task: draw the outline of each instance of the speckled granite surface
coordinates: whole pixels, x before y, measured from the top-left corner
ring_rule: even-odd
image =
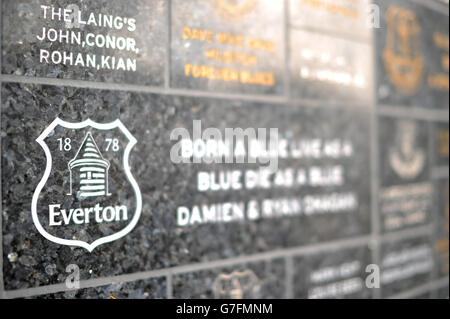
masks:
[[[174,298],[180,299],[187,298],[202,299],[206,298],[231,299],[274,299],[272,298],[280,299],[285,298],[286,287],[285,286],[285,265],[283,261],[274,259],[276,260],[271,261],[251,263],[232,267],[194,272],[181,275],[174,276],[173,281]]]
[[[449,73],[448,66],[445,62],[446,56],[448,57],[448,45],[442,44],[440,40],[436,40],[436,35],[441,34],[448,39],[449,20],[447,16],[441,12],[437,12],[415,2],[404,0],[397,0],[387,1],[382,0],[374,2],[380,7],[381,17],[381,28],[377,29],[375,34],[377,75],[377,101],[381,105],[409,107],[434,108],[448,110],[449,97],[448,78]],[[402,39],[396,30],[396,23],[401,23],[401,17],[411,17],[410,23],[416,25],[407,30]],[[430,77],[441,75],[444,81],[439,84],[430,84]],[[403,38],[407,46],[402,50],[396,46]],[[397,67],[404,60],[404,69]]]
[[[61,293],[42,295],[37,298],[42,299],[120,299],[163,299],[167,297],[166,289],[167,289],[165,278],[159,278],[157,279],[149,279],[144,281],[126,282],[115,283],[110,285],[69,291]]]
[[[4,1],[2,9],[3,16],[2,23],[2,73],[24,76],[72,79],[157,86],[164,85],[165,58],[167,54],[167,1],[145,1],[139,0],[125,1],[83,1],[61,0],[55,1],[45,0],[21,1]],[[59,19],[59,15],[64,19],[64,10],[74,10],[78,22],[89,22],[92,14],[94,23],[77,24]],[[119,64],[120,57],[125,60],[125,67],[129,58],[135,62],[137,69],[130,71],[126,66],[124,70]],[[41,49],[49,52],[48,64],[42,58]],[[88,62],[88,57],[95,56],[95,64],[92,68]],[[102,22],[108,16],[112,21],[112,28]],[[67,58],[65,63],[57,63],[60,55]],[[56,14],[48,7],[45,11],[41,6],[54,7]],[[109,43],[105,38],[109,36],[113,40]],[[52,57],[53,52],[57,52],[58,56]],[[76,15],[81,11],[81,19]],[[128,46],[131,40],[135,45]],[[99,19],[98,14],[104,15]],[[124,42],[125,48],[121,49]],[[128,21],[134,21],[131,25]]]
[[[273,105],[257,105],[200,99],[90,90],[45,86],[8,84],[3,87],[4,100],[2,113],[3,181],[4,257],[5,273],[16,280],[7,281],[8,288],[20,288],[58,282],[58,276],[42,273],[40,268],[53,265],[58,269],[70,263],[77,263],[83,268],[82,275],[84,279],[157,269],[191,263],[208,261],[341,238],[368,234],[370,228],[368,171],[370,166],[368,146],[367,113],[347,112],[343,110],[326,111],[316,108],[278,108],[275,114]],[[79,248],[62,247],[43,238],[35,229],[30,214],[31,197],[45,166],[45,156],[35,139],[58,116],[69,122],[81,121],[88,118],[104,123],[119,118],[139,142],[130,156],[131,172],[136,175],[143,197],[143,213],[135,230],[124,238],[96,249],[90,254]],[[204,127],[291,127],[279,133],[294,140],[303,137],[329,139],[340,138],[351,142],[354,149],[352,156],[339,159],[325,158],[320,160],[306,159],[300,162],[293,159],[280,160],[280,168],[298,169],[320,164],[324,166],[338,164],[344,166],[345,182],[342,186],[277,188],[257,191],[253,190],[209,193],[202,193],[197,190],[196,173],[202,169],[217,171],[231,165],[187,164],[173,164],[170,160],[170,149],[174,144],[169,134],[175,127],[184,127],[190,130],[194,119],[201,119]],[[258,200],[353,192],[358,205],[336,214],[328,213],[237,222],[226,224],[195,225],[182,228],[177,225],[177,207],[232,201]],[[127,192],[128,183],[120,184],[120,172],[117,171],[116,192]],[[83,226],[66,229],[68,236],[80,236],[80,228],[89,230]],[[63,159],[61,165],[61,180],[68,175]],[[256,164],[242,164],[232,167],[244,169],[254,168]],[[97,111],[90,113],[79,105],[90,105]],[[17,254],[17,260],[10,261],[9,254]],[[100,227],[90,231],[109,232]],[[110,173],[113,184],[115,173]],[[44,216],[48,208],[43,206]],[[353,123],[348,125],[350,115]],[[47,192],[61,191],[57,188]]]
[[[171,26],[171,86],[177,88],[235,93],[282,95],[285,86],[283,76],[285,60],[284,43],[283,2],[267,0],[255,1],[251,0],[247,1],[195,0],[191,1],[173,0],[171,5],[173,22]]]
[[[294,279],[294,286],[295,298],[304,299],[358,299],[371,298],[371,291],[366,286],[366,269],[367,265],[371,264],[371,257],[369,247],[358,247],[356,248],[334,251],[327,251],[296,258],[294,265],[295,272]]]
[[[381,245],[381,259],[380,263],[381,277],[381,290],[383,299],[404,291],[408,291],[409,288],[421,285],[431,280],[436,270],[436,264],[433,255],[432,245],[430,236],[429,237],[418,238],[403,240]]]
[[[3,283],[6,297],[73,298],[261,298],[387,298],[410,293],[410,298],[448,298],[448,176],[448,74],[448,16],[431,7],[407,0],[374,1],[381,11],[380,29],[366,29],[366,1],[179,0],[132,1],[2,0],[1,5],[2,24],[1,91],[1,210]],[[264,176],[259,164],[175,163],[171,158],[172,147],[181,139],[170,139],[176,128],[192,134],[197,119],[203,128],[217,128],[222,133],[228,128],[275,128],[292,153],[279,160],[277,173]],[[246,177],[249,171],[259,178],[257,188],[235,182],[231,188],[202,191],[201,186],[230,179],[231,173]],[[366,288],[367,266],[378,261],[381,271],[381,290]],[[74,290],[64,286],[69,275],[65,267],[77,265],[84,289]],[[215,218],[197,218],[199,210],[204,215],[220,212]],[[261,208],[259,216],[253,207]]]

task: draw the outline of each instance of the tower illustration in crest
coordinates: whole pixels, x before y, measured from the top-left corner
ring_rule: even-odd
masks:
[[[104,159],[91,133],[88,132],[75,157],[69,161],[68,165],[70,173],[70,191],[69,195],[73,194],[74,186],[77,187],[75,192],[79,198],[85,198],[105,196],[110,196],[108,184],[108,176],[110,165],[108,160]]]

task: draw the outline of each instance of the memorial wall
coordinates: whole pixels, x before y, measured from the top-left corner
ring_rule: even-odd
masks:
[[[277,298],[449,298],[449,6],[442,0],[181,0],[1,0],[1,181],[0,298],[224,298],[228,299]]]

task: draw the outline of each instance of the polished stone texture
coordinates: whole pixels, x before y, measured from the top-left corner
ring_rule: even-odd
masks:
[[[371,48],[368,44],[317,32],[292,29],[290,41],[290,59],[291,93],[292,98],[310,99],[331,102],[358,104],[365,108],[371,99],[372,70],[371,65]]]
[[[415,296],[412,298],[409,299],[420,300],[432,299],[432,293],[428,292],[429,293],[424,293],[417,296]]]
[[[1,296],[52,299],[105,299],[216,298],[220,299],[285,298],[364,298],[406,296],[413,298],[448,298],[448,139],[448,15],[416,1],[404,0],[99,0],[1,0],[0,142],[1,174]],[[262,136],[258,129],[276,129],[281,151],[275,172],[267,172],[267,163],[237,163],[179,162],[180,141],[223,139],[227,131],[245,129],[243,150],[249,151],[249,141]],[[367,266],[377,262],[381,269],[381,291],[367,288]],[[69,267],[78,267],[82,288],[74,291],[65,286]],[[381,8],[380,28],[367,28],[368,8]],[[80,10],[81,20],[60,21],[59,9]],[[121,234],[139,210],[142,193],[142,213],[130,233]],[[58,118],[72,124],[69,129],[61,125],[45,130]],[[112,236],[124,235],[95,247],[86,245]],[[110,124],[119,119],[124,127],[107,128],[92,123]],[[51,207],[58,209],[56,223],[49,214]],[[74,127],[89,118],[89,128]],[[205,136],[196,136],[198,124]],[[134,137],[138,144],[127,148]]]
[[[371,298],[371,291],[366,286],[366,268],[371,262],[370,250],[366,247],[359,247],[355,248],[333,251],[326,251],[300,257],[294,258],[294,278],[293,282],[294,292],[294,297],[301,299],[350,299]]]
[[[26,76],[71,79],[158,86],[164,85],[164,74],[167,51],[167,4],[165,0],[151,1],[138,0],[124,1],[94,1],[62,0],[57,2],[48,0],[18,1],[3,1],[2,38],[2,74]],[[92,13],[96,24],[70,24],[70,22],[59,21],[57,15],[53,15],[51,9],[47,9],[45,20],[43,6],[54,6],[57,14],[59,9],[74,9],[76,5],[81,13],[81,21],[77,17],[78,22],[88,22]],[[99,35],[124,38],[125,43],[136,43],[129,49],[119,50],[120,41],[114,42],[116,48],[107,48],[103,41],[97,44],[104,47],[91,46],[87,43],[94,43]],[[120,29],[99,26],[98,14],[122,18],[119,20],[114,20],[119,27],[124,24]],[[59,51],[64,62],[64,52],[73,54],[72,62],[55,64],[59,58],[51,59],[52,53]],[[98,68],[89,66],[87,55],[95,55]],[[41,49],[50,53],[49,64],[41,59]],[[37,37],[42,38],[43,28],[47,30],[55,29],[48,34],[51,40],[47,37],[41,42]],[[136,71],[128,69],[128,58],[136,61]],[[82,45],[73,42],[72,31],[77,37],[79,32]],[[119,64],[119,58],[123,58],[126,66],[124,71]],[[68,38],[61,38],[60,34],[65,35],[69,32]],[[128,25],[129,19],[134,19],[135,23]],[[78,53],[84,62],[77,60]]]
[[[435,194],[437,201],[436,210],[437,216],[435,216],[437,229],[435,236],[435,243],[434,247],[438,266],[439,277],[445,277],[449,275],[449,181],[444,179],[435,182]]]
[[[283,7],[283,1],[262,0],[258,1],[251,0],[239,1],[207,0],[173,0],[172,4],[171,47],[171,87],[216,92],[282,95],[284,87],[283,73],[285,66],[284,46]],[[242,76],[221,76],[216,72],[207,78],[199,75],[206,72],[186,70],[186,65],[213,67],[222,70],[234,70],[238,72],[247,71],[253,74],[265,73],[270,75],[273,79],[253,82],[244,81]],[[190,32],[185,32],[185,27],[189,28]]]
[[[429,168],[429,149],[428,122],[411,120],[406,120],[384,117],[379,117],[379,128],[380,164],[380,185],[383,187],[395,185],[409,184],[415,182],[422,182],[429,181],[430,177]],[[397,151],[404,156],[405,163],[408,163],[409,157],[418,154],[423,154],[424,158],[423,164],[415,170],[411,170],[411,176],[406,177],[400,174],[404,172],[397,171],[393,165],[393,154]],[[405,148],[406,147],[411,147],[411,156]]]
[[[380,263],[381,277],[381,293],[383,298],[387,298],[399,293],[404,292],[424,284],[432,280],[436,269],[436,265],[433,258],[433,249],[431,241],[429,237],[416,237],[418,238],[404,239],[399,241],[381,244],[381,259]]]
[[[283,260],[276,260],[270,261],[263,261],[230,267],[199,271],[173,276],[173,296],[177,299],[209,299],[213,298],[218,299],[263,299],[284,298],[286,289],[285,284],[285,265]]]
[[[311,28],[322,30],[330,34],[348,34],[355,37],[368,38],[371,30],[368,26],[367,22],[370,18],[368,13],[370,1],[366,0],[355,1],[349,0],[289,0],[291,24],[296,27]]]
[[[449,299],[449,286],[445,286],[447,287],[444,287],[438,290],[438,294],[437,298],[442,299]]]
[[[433,123],[432,127],[433,149],[433,155],[434,161],[433,166],[448,166],[449,162],[449,123]]]
[[[76,290],[70,290],[66,292],[42,295],[37,298],[40,299],[118,299],[165,299],[167,296],[166,290],[167,286],[165,278],[157,278],[140,281],[128,282],[121,282],[99,287]]]
[[[370,166],[368,136],[368,113],[339,109],[333,111],[316,108],[277,108],[273,105],[253,104],[206,99],[197,99],[47,86],[7,84],[2,87],[3,104],[2,115],[3,214],[4,272],[8,289],[12,289],[61,282],[60,275],[68,264],[78,264],[84,279],[158,269],[190,263],[202,262],[312,243],[368,234],[370,229],[370,199],[369,182]],[[57,116],[69,122],[78,122],[89,118],[100,123],[107,123],[119,118],[137,139],[138,143],[130,154],[131,172],[136,177],[143,196],[143,212],[136,229],[122,239],[98,247],[90,254],[79,248],[71,248],[52,243],[41,236],[33,225],[30,212],[31,197],[42,176],[45,165],[45,155],[35,139]],[[197,190],[196,174],[199,170],[216,171],[231,169],[256,169],[258,164],[175,164],[170,161],[170,151],[175,142],[170,140],[170,132],[175,128],[186,128],[191,133],[193,120],[202,120],[202,127],[264,128],[280,127],[280,135],[292,140],[307,138],[320,138],[324,140],[340,139],[351,142],[354,155],[340,159],[324,158],[285,159],[280,161],[279,167],[297,169],[318,166],[328,167],[340,164],[344,170],[344,184],[340,186],[296,186],[292,188],[281,187],[269,189],[224,191],[202,193]],[[196,225],[184,227],[177,226],[177,207],[242,201],[287,198],[302,198],[308,195],[330,195],[335,193],[352,193],[356,198],[356,208],[332,213],[266,218],[255,221],[245,220],[239,222]],[[58,267],[52,276],[41,271],[49,264]],[[68,178],[66,163],[56,167],[61,170],[60,179]],[[94,234],[112,231],[111,227],[105,225],[94,230]],[[127,190],[128,183],[116,185],[116,192]],[[63,189],[54,188],[56,197]]]
[[[380,105],[442,109],[448,110],[449,100],[448,77],[448,50],[449,24],[448,15],[434,11],[412,1],[398,0],[385,1],[379,0],[374,2],[381,8],[381,23],[375,34],[377,79],[377,98]],[[411,17],[407,25],[414,25],[418,27],[408,27],[401,37],[398,26],[404,25],[405,17]],[[435,40],[435,33],[441,33],[448,44],[437,46]],[[436,85],[430,84],[430,77],[435,78],[436,75],[440,76],[443,83]],[[392,17],[388,19],[389,8],[393,10]],[[390,52],[392,54],[386,56],[386,52]],[[447,58],[447,66],[445,62]]]
[[[425,225],[431,223],[432,187],[430,173],[430,163],[429,123],[424,121],[409,120],[384,117],[379,117],[378,123],[379,129],[379,186],[380,218],[382,231],[387,232]]]

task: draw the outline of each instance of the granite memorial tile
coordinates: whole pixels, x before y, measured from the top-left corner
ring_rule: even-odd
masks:
[[[62,87],[7,83],[2,85],[2,178],[4,277],[7,290],[59,283],[63,280],[66,266],[73,263],[79,266],[81,279],[104,277],[222,259],[289,247],[370,234],[370,174],[369,113],[344,108],[290,107],[244,102]],[[272,136],[262,134],[264,128],[278,128],[279,143],[273,149]],[[246,135],[245,139],[232,142],[240,127]],[[56,269],[50,276],[43,270],[50,265]]]
[[[93,248],[101,240],[124,230],[124,226],[138,215],[136,206],[141,206],[134,189],[130,189],[129,176],[124,177],[124,165],[118,162],[124,160],[123,149],[131,144],[124,140],[124,134],[114,130],[102,132],[94,128],[90,131],[55,127],[44,140],[53,159],[50,175],[40,195],[35,209],[37,218],[32,217],[32,199],[44,175],[47,165],[44,149],[36,140],[58,117],[70,123],[80,123],[89,118],[100,123],[112,123],[123,117],[120,112],[126,112],[125,118],[132,119],[141,107],[150,107],[144,96],[134,96],[126,92],[113,92],[49,86],[6,84],[2,86],[2,155],[2,183],[5,188],[2,193],[3,207],[3,231],[5,288],[9,290],[64,282],[67,265],[74,264],[80,267],[80,280],[135,272],[146,269],[164,268],[171,265],[171,249],[164,241],[168,240],[165,216],[156,210],[151,213],[149,206],[163,194],[149,189],[155,187],[140,180],[139,188],[145,199],[144,212],[138,220],[138,224],[126,241],[118,240]],[[130,154],[131,176],[139,176],[143,169],[156,166],[146,164],[150,152],[141,159],[137,158],[134,150]],[[94,205],[95,198],[82,194],[90,191],[86,175],[83,182],[82,174],[91,175],[91,186],[99,186],[98,192],[107,192],[112,196],[103,196],[104,204],[100,201]],[[95,165],[68,165],[83,163],[72,161],[80,159],[74,154],[90,154]],[[58,243],[53,239],[71,240],[70,244],[83,245],[84,249]],[[150,134],[158,125],[151,127],[144,125],[142,129]],[[153,175],[157,180],[162,173],[158,170]],[[44,270],[48,267],[54,268],[50,275]],[[93,171],[81,171],[92,166]],[[109,167],[109,171],[95,171]],[[110,187],[106,191],[106,178]],[[36,225],[40,225],[45,230],[38,229]],[[113,213],[119,220],[112,219]],[[80,217],[83,211],[86,219]]]
[[[295,107],[276,108],[272,105],[222,102],[210,100],[203,104],[200,100],[184,99],[183,106],[188,109],[194,107],[195,114],[188,114],[176,125],[189,131],[197,131],[197,137],[189,133],[180,146],[183,157],[188,163],[178,165],[180,170],[193,172],[185,177],[187,189],[177,193],[187,194],[177,206],[177,223],[186,241],[186,248],[206,260],[208,254],[227,256],[240,255],[352,236],[367,234],[370,228],[369,215],[370,196],[367,176],[370,163],[367,140],[368,132],[367,113],[338,109],[332,111],[319,108]],[[204,153],[213,152],[211,160],[224,155],[235,157],[246,147],[239,143],[232,145],[226,128],[279,128],[279,159],[276,172],[271,172],[267,165],[244,164],[210,165]],[[246,155],[260,159],[274,152],[260,140],[256,142],[258,134],[249,138],[251,147]],[[215,134],[222,136],[218,147],[212,143],[205,152],[193,149],[201,146],[209,133],[206,128],[220,128]],[[234,148],[227,153],[222,146],[227,144]],[[200,128],[198,123],[191,123],[198,118],[202,120]],[[230,246],[231,241],[239,244]],[[192,166],[192,162],[200,164]]]
[[[165,0],[147,1],[143,0],[111,1],[93,1],[65,0],[61,1],[39,0],[2,1],[2,74],[26,76],[86,80],[157,86],[163,85],[167,46],[167,4]]]
[[[171,86],[178,88],[236,93],[269,94],[282,95],[284,87],[283,74],[285,66],[284,49],[284,24],[283,1],[259,0],[232,1],[227,0],[173,0],[172,4],[171,47]]]
[[[173,297],[178,299],[263,299],[284,298],[286,293],[285,280],[285,264],[283,260],[274,260],[270,261],[264,261],[224,268],[206,270],[183,274],[175,275],[172,280],[173,282]]]
[[[294,263],[294,278],[293,282],[294,292],[294,298],[305,299],[336,299],[351,298],[349,299],[371,298],[372,294],[371,290],[366,287],[366,277],[369,275],[366,272],[366,266],[372,264],[370,252],[369,248],[364,246],[350,249],[339,249],[332,251],[322,252],[295,258]]]
[[[449,166],[449,123],[433,123],[433,133],[434,161],[435,161],[434,166]]]
[[[440,277],[445,277],[449,275],[449,179],[445,180],[440,180],[435,182],[435,196],[437,197],[437,201],[436,210],[437,216],[435,216],[436,224],[437,229],[435,234],[436,236],[434,245],[437,261],[439,271],[438,272]]]
[[[432,10],[420,4],[410,1],[401,0],[383,1],[379,0],[374,2],[381,8],[381,23],[380,28],[376,29],[376,36],[377,92],[378,102],[383,105],[409,106],[444,109],[448,110],[449,100],[449,23],[448,14]]]
[[[367,44],[316,32],[294,29],[290,29],[290,59],[291,93],[292,97],[296,98],[321,100],[344,104],[349,103],[355,104],[368,103],[371,97],[372,68],[371,57],[371,47]]]
[[[416,288],[427,283],[433,279],[433,274],[436,268],[436,265],[433,258],[433,249],[430,237],[419,237],[411,239],[404,239],[399,241],[382,244],[381,251],[381,260],[380,267],[381,273],[380,280],[382,296],[384,298],[392,297],[399,293],[408,291],[411,289]]]
[[[382,232],[389,232],[417,226],[425,225],[431,222],[432,186],[429,167],[430,163],[428,158],[429,150],[428,122],[405,119],[400,119],[384,117],[379,117],[379,209]]]
[[[32,298],[43,299],[163,299],[167,298],[167,282],[165,278],[157,278],[153,279],[149,279],[140,281],[128,282],[121,282],[103,286],[73,290],[51,294],[46,294],[34,297]]]
[[[338,33],[347,34],[356,38],[369,39],[371,31],[369,27],[370,15],[369,17],[370,0],[289,0],[290,10],[290,24],[295,27],[319,29],[330,34]]]

